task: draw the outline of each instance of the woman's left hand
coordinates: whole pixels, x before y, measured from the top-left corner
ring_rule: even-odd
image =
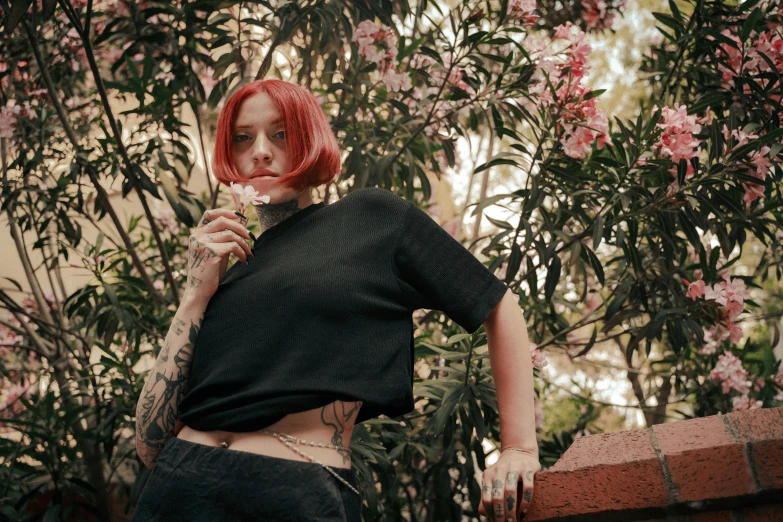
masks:
[[[535,474],[541,469],[537,453],[528,453],[509,448],[503,451],[497,461],[483,472],[482,479],[482,495],[479,507],[479,513],[496,522],[507,521],[517,521],[527,512],[532,500]]]

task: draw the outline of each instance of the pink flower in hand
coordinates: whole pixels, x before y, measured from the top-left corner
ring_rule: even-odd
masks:
[[[244,214],[247,206],[250,205],[256,205],[269,203],[270,199],[270,195],[265,195],[261,196],[252,186],[248,185],[243,186],[237,183],[231,181],[230,186],[232,190],[232,196],[235,202],[239,207],[239,212]]]

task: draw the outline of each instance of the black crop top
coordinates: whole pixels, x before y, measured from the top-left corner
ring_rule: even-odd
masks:
[[[471,334],[482,325],[508,288],[475,257],[418,206],[383,188],[371,187],[356,190],[331,204],[313,203],[266,230],[256,239],[248,266],[238,261],[228,270],[208,304],[196,342],[188,388],[179,405],[179,420],[195,430],[256,431],[273,424],[288,414],[322,407],[336,400],[363,401],[356,423],[383,415],[393,418],[413,411],[413,311],[420,308],[440,310]]]

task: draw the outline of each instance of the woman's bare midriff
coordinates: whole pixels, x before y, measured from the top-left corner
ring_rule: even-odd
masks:
[[[272,431],[282,433],[306,440],[325,443],[349,448],[353,426],[363,401],[339,401],[311,410],[289,414],[277,422],[266,428]],[[308,462],[312,461],[298,453],[274,436],[259,432],[238,433],[219,430],[209,431],[199,431],[182,424],[181,430],[174,436],[187,441],[218,447],[224,442],[228,444],[227,449],[254,453],[287,459]],[[299,450],[332,467],[351,468],[350,452],[335,449],[294,443]]]

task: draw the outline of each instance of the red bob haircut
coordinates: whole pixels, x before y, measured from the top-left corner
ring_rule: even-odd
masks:
[[[240,107],[245,100],[261,92],[266,93],[281,114],[285,130],[287,151],[291,161],[291,171],[282,175],[275,182],[300,191],[307,187],[316,187],[327,183],[340,173],[341,165],[340,151],[334,134],[318,102],[308,90],[295,84],[275,79],[253,81],[241,87],[227,101],[221,111],[218,122],[212,165],[217,180],[227,186],[232,182],[243,182],[248,181],[239,176],[232,159],[231,148],[234,128]]]

